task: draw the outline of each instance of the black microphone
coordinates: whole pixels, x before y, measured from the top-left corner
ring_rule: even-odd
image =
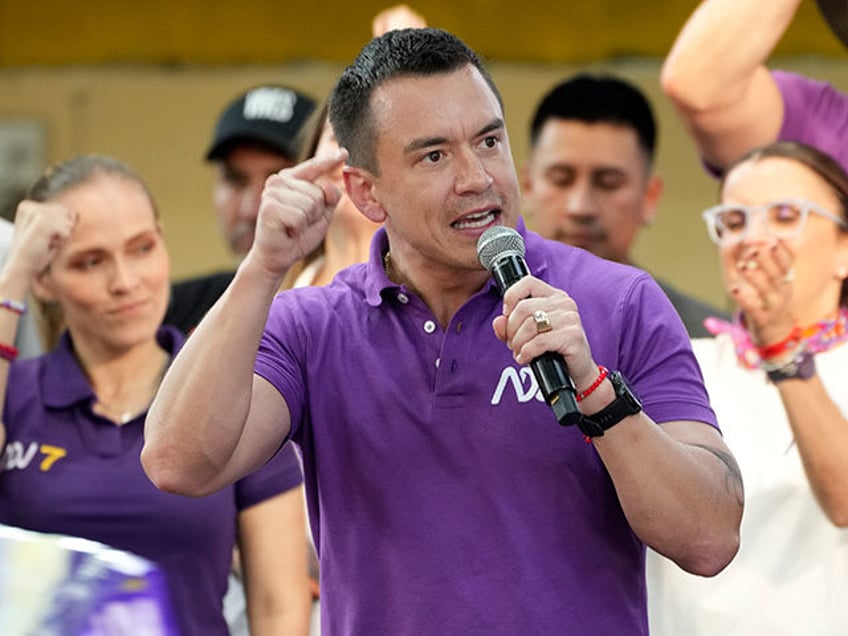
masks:
[[[530,273],[524,258],[525,250],[524,240],[518,232],[511,228],[503,226],[494,226],[485,231],[478,239],[477,248],[478,259],[485,269],[489,271],[495,280],[502,294],[510,287]],[[561,354],[554,352],[546,352],[531,361],[530,366],[545,400],[553,410],[557,420],[562,425],[573,425],[578,423],[582,416],[576,401],[576,389],[570,376],[564,359]]]

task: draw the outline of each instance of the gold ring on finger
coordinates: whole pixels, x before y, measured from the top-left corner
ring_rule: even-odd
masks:
[[[552,329],[550,318],[547,312],[541,309],[539,309],[533,312],[533,317],[538,333],[545,333],[551,331]]]

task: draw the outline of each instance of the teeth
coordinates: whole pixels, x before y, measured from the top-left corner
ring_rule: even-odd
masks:
[[[495,214],[491,211],[483,213],[466,216],[461,220],[455,222],[455,227],[462,229],[472,229],[487,226],[493,219]]]

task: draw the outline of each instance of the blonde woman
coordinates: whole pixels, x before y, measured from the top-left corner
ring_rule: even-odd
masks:
[[[271,634],[286,624],[286,612],[305,611],[308,590],[296,588],[306,569],[304,550],[272,539],[267,526],[284,522],[303,528],[301,472],[295,455],[273,476],[246,478],[207,497],[192,499],[160,493],[147,479],[139,462],[146,412],[165,371],[184,339],[177,329],[160,326],[168,302],[169,262],[155,205],[143,181],[125,165],[107,157],[83,156],[68,160],[49,171],[35,184],[17,212],[15,238],[8,258],[0,273],[0,397],[4,406],[0,443],[5,443],[5,471],[0,474],[0,522],[37,531],[77,536],[102,542],[156,561],[164,570],[181,635],[228,635],[221,607],[237,528],[248,579],[250,617],[256,634]],[[66,329],[54,350],[36,359],[17,361],[13,341],[20,316],[27,308],[22,302],[29,292],[60,310]]]

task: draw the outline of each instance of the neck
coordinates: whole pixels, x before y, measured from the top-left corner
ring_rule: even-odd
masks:
[[[472,295],[478,291],[489,277],[488,273],[481,269],[468,270],[464,272],[455,268],[442,268],[434,270],[426,266],[405,268],[389,250],[384,256],[384,265],[388,277],[395,283],[404,285],[422,299],[437,319],[443,329],[447,328],[453,316]]]
[[[329,283],[338,272],[354,264],[369,260],[371,240],[375,231],[378,226],[373,224],[369,226],[359,224],[355,227],[349,226],[342,228],[332,226],[324,241],[324,262],[312,285],[324,285]]]
[[[121,425],[147,409],[157,390],[170,358],[167,352],[160,348],[154,338],[150,341],[123,351],[107,351],[98,347],[87,346],[83,343],[74,342],[75,353],[97,397],[95,411]]]

